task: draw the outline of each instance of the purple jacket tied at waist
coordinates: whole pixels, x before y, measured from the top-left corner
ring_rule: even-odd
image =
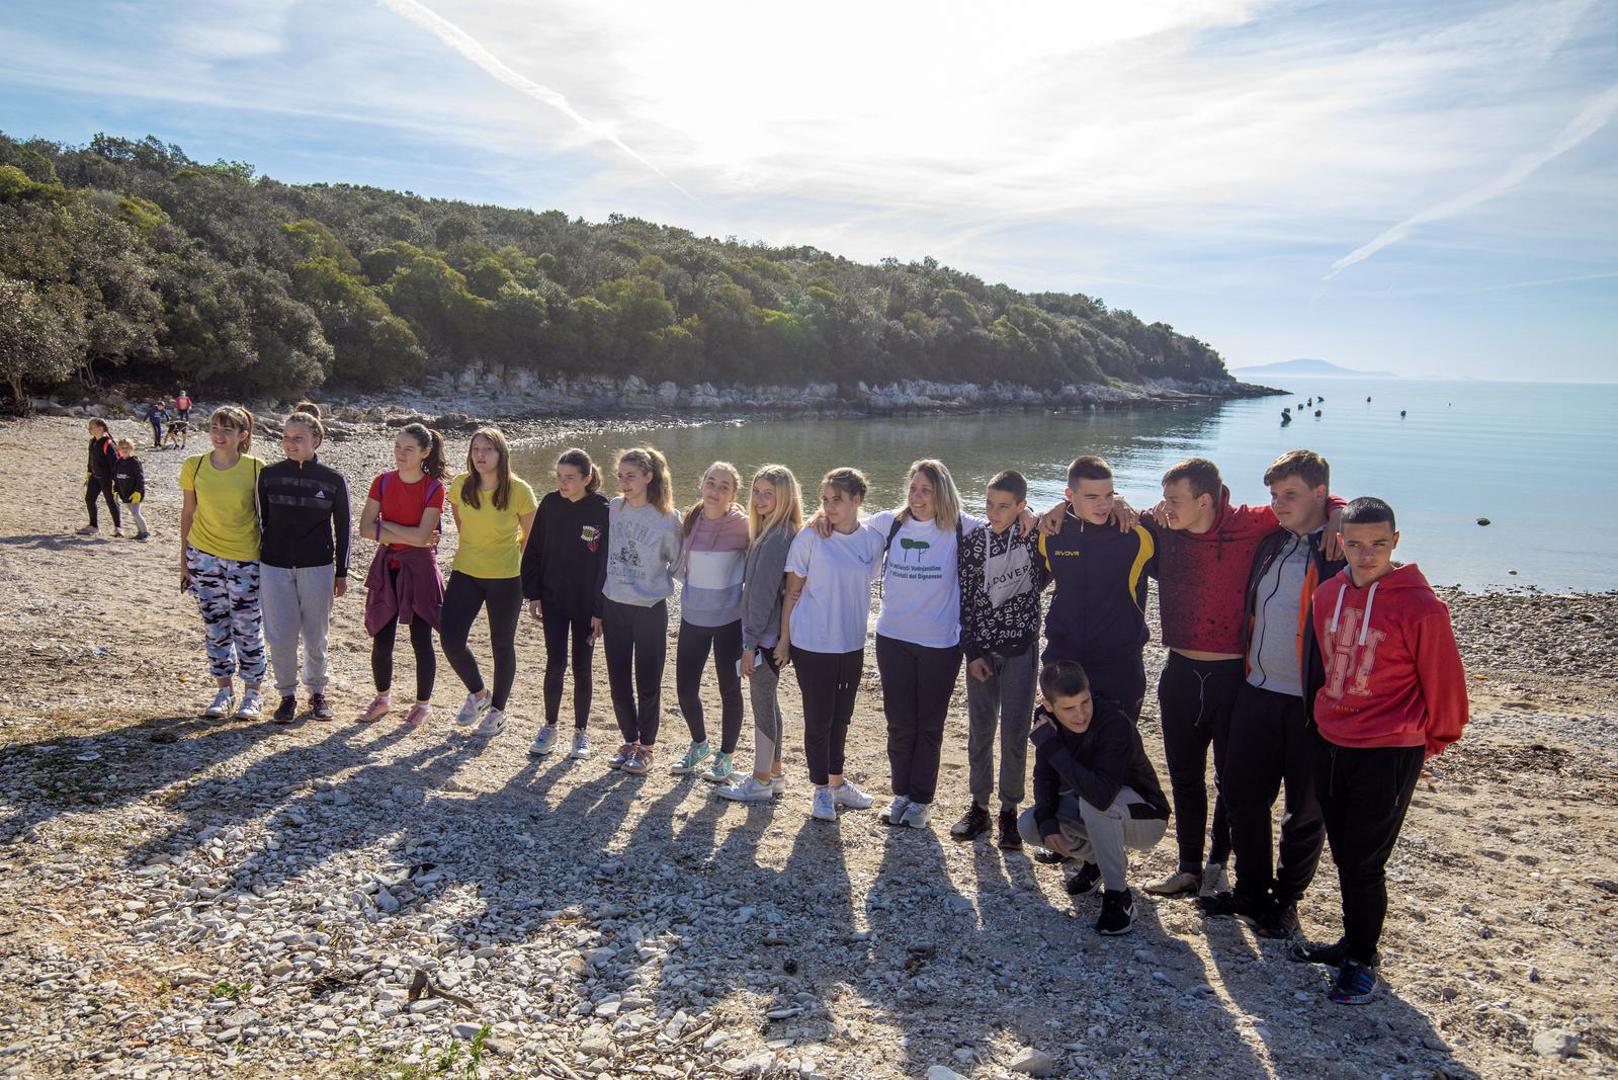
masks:
[[[436,561],[436,549],[415,547],[393,550],[384,545],[379,548],[366,577],[365,628],[368,635],[374,636],[395,619],[407,623],[419,617],[435,629],[441,628],[441,615],[445,590],[444,580]]]

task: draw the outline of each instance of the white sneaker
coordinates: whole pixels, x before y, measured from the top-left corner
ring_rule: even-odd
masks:
[[[1226,873],[1226,864],[1210,862],[1205,865],[1199,895],[1210,896],[1229,888]]]
[[[238,719],[249,720],[256,720],[260,718],[262,707],[262,696],[260,691],[256,689],[249,689],[244,691],[240,706],[235,714]]]
[[[854,810],[869,810],[874,803],[873,797],[863,792],[851,782],[845,780],[843,784],[830,789],[835,803],[839,806]]]
[[[837,821],[836,803],[829,787],[817,786],[812,797],[811,816],[816,819],[826,821]]]
[[[542,726],[529,748],[528,753],[529,757],[543,757],[551,753],[554,748],[557,737],[557,725],[548,723]]]
[[[896,825],[900,824],[904,814],[910,805],[910,799],[906,796],[895,796],[888,807],[879,814],[880,819],[890,825]]]
[[[933,805],[924,803],[910,802],[906,808],[898,824],[917,829],[926,828],[930,819]]]
[[[589,735],[583,731],[577,731],[574,737],[570,757],[576,760],[587,758],[591,751],[591,743]]]
[[[210,705],[204,710],[203,717],[211,719],[219,719],[231,715],[235,708],[235,699],[232,687],[219,687]]]
[[[475,694],[468,694],[463,705],[454,718],[458,725],[467,726],[476,722],[480,714],[492,704],[492,694],[479,695]]]
[[[773,784],[759,781],[756,777],[749,774],[744,780],[728,785],[719,786],[716,790],[718,797],[731,801],[746,802],[769,802],[775,797]]]
[[[491,708],[483,714],[483,718],[474,731],[474,735],[491,737],[500,734],[506,725],[507,717],[503,710]]]

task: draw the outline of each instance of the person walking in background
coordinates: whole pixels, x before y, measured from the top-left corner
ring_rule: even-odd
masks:
[[[1026,508],[1027,485],[1022,473],[1007,469],[990,480],[985,495],[988,527],[963,536],[958,560],[959,568],[961,639],[967,663],[968,749],[971,806],[949,832],[957,840],[970,840],[990,829],[989,801],[995,790],[994,747],[997,726],[1000,746],[998,844],[1003,850],[1022,850],[1017,820],[1026,785],[1028,733],[1035,699],[1041,592],[1049,580],[1047,565],[1038,553],[1039,535],[1015,527]]]
[[[161,449],[163,444],[163,426],[168,414],[165,409],[159,402],[151,402],[146,405],[146,419],[151,429],[153,438],[152,449]]]
[[[284,419],[282,442],[284,460],[264,468],[258,479],[258,497],[261,525],[261,585],[265,632],[279,701],[271,720],[289,725],[296,717],[296,689],[301,671],[311,716],[318,721],[332,721],[335,713],[326,696],[328,681],[328,633],[333,602],[347,592],[351,532],[349,491],[343,475],[318,461],[325,430],[316,405],[305,403]]]
[[[825,474],[821,483],[819,521],[826,531],[812,526],[800,530],[788,550],[779,636],[774,655],[778,668],[793,664],[803,701],[805,758],[812,784],[811,816],[817,820],[836,821],[839,806],[859,811],[871,808],[873,799],[844,777],[846,739],[862,674],[871,584],[878,572],[884,537],[861,520],[858,512],[868,490],[864,476],[854,468],[836,468]]]
[[[254,419],[244,407],[228,405],[215,410],[209,422],[210,451],[187,458],[181,465],[179,483],[183,496],[180,526],[180,588],[195,595],[205,627],[207,656],[218,690],[203,715],[215,719],[234,714],[241,719],[258,720],[262,706],[260,687],[266,668],[260,589],[260,532],[257,510],[257,482],[265,463],[250,454]],[[244,684],[240,707],[236,707],[233,680],[239,674]]]
[[[376,696],[357,719],[362,722],[373,722],[390,711],[394,646],[399,622],[407,623],[416,666],[416,698],[403,723],[416,727],[428,718],[436,673],[436,658],[431,631],[441,625],[445,586],[436,555],[440,522],[446,495],[443,480],[448,471],[442,434],[414,422],[401,428],[393,443],[395,469],[378,475],[370,485],[360,524],[360,535],[379,545],[366,578],[365,629],[372,638],[371,664]]]
[[[733,757],[743,721],[741,682],[743,577],[748,541],[748,517],[736,503],[741,474],[728,462],[714,462],[703,475],[700,499],[685,511],[683,519],[681,618],[676,647],[676,682],[679,704],[692,738],[686,754],[670,768],[675,775],[691,774],[712,754],[706,731],[700,689],[702,672],[711,652],[721,700],[721,744],[702,778],[717,783],[727,781],[734,770]]]
[[[755,735],[754,765],[750,776],[717,789],[719,797],[740,802],[764,802],[784,792],[783,725],[778,695],[781,664],[774,652],[780,638],[786,559],[793,540],[802,527],[802,496],[798,480],[787,467],[768,463],[757,470],[752,483],[748,513],[749,541],[744,570],[741,675],[748,680]]]
[[[1415,564],[1397,565],[1392,559],[1399,540],[1394,511],[1383,499],[1359,498],[1349,503],[1341,517],[1347,567],[1321,585],[1312,596],[1311,628],[1323,659],[1324,679],[1315,696],[1314,716],[1321,744],[1315,786],[1340,883],[1344,935],[1333,945],[1294,944],[1292,959],[1338,967],[1329,998],[1341,1004],[1366,1004],[1373,998],[1378,981],[1379,943],[1388,908],[1385,868],[1401,829],[1425,760],[1442,752],[1460,737],[1469,713],[1466,676],[1448,612]]]
[[[516,675],[515,637],[522,610],[521,564],[523,549],[532,533],[538,503],[530,485],[512,473],[508,440],[498,427],[480,427],[470,439],[466,470],[450,482],[448,499],[460,538],[444,597],[441,634],[444,653],[469,693],[455,720],[464,727],[477,723],[477,735],[498,735],[505,727],[509,697]],[[494,671],[492,688],[485,687],[478,665],[467,644],[471,626],[483,608],[487,610]]]
[[[145,496],[144,473],[142,463],[136,455],[136,447],[132,440],[125,438],[117,441],[118,459],[114,466],[113,477],[113,486],[119,502],[128,509],[137,529],[135,540],[149,539],[150,533],[140,508]]]
[[[530,616],[542,622],[546,653],[543,688],[545,720],[528,751],[532,757],[549,755],[556,742],[564,682],[570,654],[573,680],[574,732],[571,756],[577,760],[588,755],[591,746],[587,728],[593,694],[593,649],[602,631],[603,587],[608,556],[609,502],[600,492],[600,472],[584,449],[565,450],[555,462],[556,489],[540,500],[534,534],[525,546],[521,566],[523,593],[529,601]]]
[[[178,419],[183,422],[188,422],[193,405],[193,401],[186,389],[181,389],[174,400],[175,413]]]
[[[115,495],[114,474],[118,456],[118,451],[105,421],[100,419],[91,419],[87,426],[89,437],[85,485],[85,503],[88,514],[88,524],[76,532],[82,536],[93,536],[99,533],[97,501],[104,501],[114,525],[114,536],[121,536],[121,518]]]
[[[603,626],[609,687],[623,743],[609,761],[609,767],[644,776],[651,765],[661,714],[661,686],[667,650],[668,603],[682,549],[681,522],[673,510],[672,481],[667,460],[655,448],[643,447],[619,452],[615,468],[621,495],[609,502],[609,531],[611,542],[603,588]]]

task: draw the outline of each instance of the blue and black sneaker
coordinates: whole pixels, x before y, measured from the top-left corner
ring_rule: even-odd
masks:
[[[1376,969],[1346,958],[1339,969],[1328,995],[1331,1001],[1343,1004],[1368,1004],[1373,998],[1378,980]]]

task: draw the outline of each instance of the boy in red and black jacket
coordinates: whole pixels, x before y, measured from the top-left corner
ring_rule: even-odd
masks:
[[[1395,565],[1391,559],[1399,538],[1393,510],[1379,498],[1357,498],[1341,516],[1348,567],[1321,586],[1312,597],[1312,634],[1324,659],[1325,677],[1315,696],[1314,715],[1321,744],[1315,784],[1341,886],[1344,937],[1332,946],[1295,946],[1293,959],[1335,965],[1340,969],[1329,994],[1333,1001],[1358,1005],[1372,1000],[1377,981],[1378,945],[1387,910],[1385,870],[1426,758],[1434,757],[1459,737],[1468,718],[1466,677],[1446,606],[1438,599],[1415,564]]]
[[[91,536],[99,533],[97,500],[104,500],[114,524],[114,536],[121,536],[121,515],[115,496],[114,475],[118,460],[118,451],[104,420],[92,418],[87,425],[90,438],[87,455],[85,502],[89,520],[88,525],[78,530],[78,535]]]

